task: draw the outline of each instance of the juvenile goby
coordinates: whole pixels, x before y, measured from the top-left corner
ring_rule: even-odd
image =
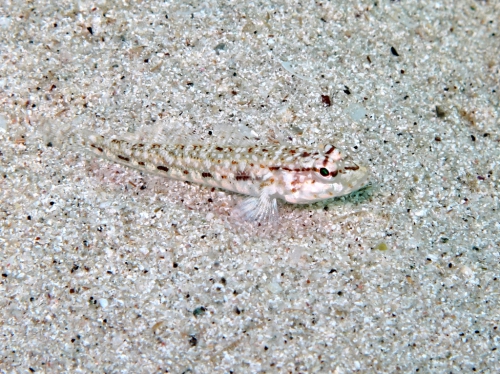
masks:
[[[130,142],[122,139],[110,138],[95,134],[88,134],[77,137],[80,145],[96,154],[113,161],[168,178],[210,186],[250,196],[237,206],[236,210],[247,220],[261,221],[277,217],[277,198],[293,204],[307,204],[348,194],[364,186],[367,182],[368,172],[367,167],[359,166],[333,145],[326,145],[322,150],[300,146],[285,145],[251,146],[220,144],[166,144]]]

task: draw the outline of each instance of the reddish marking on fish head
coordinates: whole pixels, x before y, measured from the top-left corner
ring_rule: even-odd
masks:
[[[359,166],[355,164],[351,166],[345,166],[345,170],[351,170],[355,171],[359,169]]]
[[[328,155],[332,153],[336,148],[332,145],[326,145],[324,151],[325,154]]]

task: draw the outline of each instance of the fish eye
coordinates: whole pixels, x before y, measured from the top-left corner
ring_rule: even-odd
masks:
[[[323,177],[327,177],[329,174],[329,173],[328,169],[324,168],[322,168],[320,169],[320,173]]]

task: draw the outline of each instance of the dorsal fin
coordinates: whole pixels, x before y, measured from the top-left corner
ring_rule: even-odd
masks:
[[[263,144],[280,144],[289,140],[284,136],[277,136],[274,131],[270,130],[265,136],[261,137],[257,133],[247,126],[243,125],[219,124],[197,128],[178,123],[172,123],[168,124],[158,124],[154,126],[143,126],[136,131],[122,134],[117,134],[116,137],[121,138],[130,142],[142,142],[149,143],[154,142],[162,144],[209,144],[243,146],[247,146]]]

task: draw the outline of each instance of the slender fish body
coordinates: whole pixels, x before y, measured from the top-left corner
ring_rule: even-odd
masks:
[[[238,145],[203,143],[167,144],[130,142],[122,139],[108,138],[95,134],[84,134],[79,136],[77,142],[90,151],[107,159],[151,173],[173,179],[191,182],[223,189],[250,196],[250,198],[242,202],[237,208],[244,218],[251,220],[262,220],[277,217],[277,208],[276,199],[281,199],[293,204],[306,204],[351,193],[366,184],[368,173],[365,167],[359,166],[332,145],[328,145],[321,150],[298,146],[280,145]]]

